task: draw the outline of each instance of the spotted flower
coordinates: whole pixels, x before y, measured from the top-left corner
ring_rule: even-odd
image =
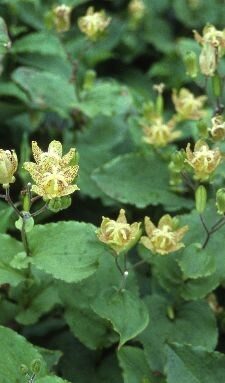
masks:
[[[176,89],[174,89],[172,95],[172,100],[179,118],[182,119],[189,119],[196,120],[200,119],[205,116],[205,112],[203,109],[204,104],[207,98],[206,96],[202,96],[196,97],[187,89],[185,88],[181,88],[178,94]]]
[[[53,10],[54,17],[54,21],[56,28],[58,32],[65,32],[69,30],[70,28],[70,19],[72,8],[64,4],[63,4],[56,6]]]
[[[35,141],[32,144],[33,155],[36,163],[32,162],[25,162],[23,166],[30,174],[35,183],[32,187],[32,191],[48,200],[68,195],[79,189],[73,182],[77,175],[79,166],[71,164],[75,157],[75,150],[73,147],[64,157],[62,154],[62,144],[58,141],[52,141],[49,145],[47,152],[43,152],[39,147]]]
[[[167,123],[167,124],[164,123],[161,117],[158,117],[154,119],[149,123],[145,121],[142,123],[144,135],[143,140],[147,143],[156,147],[162,147],[173,141],[181,135],[180,131],[174,131],[174,124]]]
[[[180,227],[182,228],[177,228],[178,224],[177,219],[170,216],[171,215],[165,214],[160,220],[157,227],[154,225],[149,217],[145,217],[145,228],[147,236],[142,236],[140,242],[148,249],[154,254],[165,255],[178,250],[185,245],[181,242],[180,242],[184,235],[188,231],[188,226]]]
[[[187,145],[186,152],[187,157],[185,161],[194,169],[196,179],[203,181],[207,180],[211,174],[216,168],[222,160],[222,156],[219,148],[210,149],[204,140],[200,140],[196,142],[193,153],[190,147],[190,143]]]
[[[222,115],[215,115],[211,120],[212,124],[211,131],[210,129],[211,136],[212,136],[214,140],[219,140],[224,139],[225,135],[225,122]]]
[[[122,208],[116,221],[106,217],[102,217],[102,222],[100,227],[96,233],[100,241],[107,244],[117,255],[122,252],[126,251],[130,248],[136,243],[140,236],[141,232],[140,227],[141,223],[134,222],[134,223],[128,225],[127,221],[125,214],[125,212]]]
[[[111,20],[110,17],[107,17],[104,10],[98,11],[100,12],[95,12],[93,7],[89,7],[85,16],[80,17],[78,20],[78,25],[80,30],[91,40],[97,40],[98,37],[105,31],[109,24]]]
[[[11,150],[6,150],[0,149],[0,184],[2,184],[6,187],[8,187],[10,183],[16,182],[15,181],[15,179],[14,175],[17,169],[18,165],[18,161],[17,156],[14,150],[10,151]]]

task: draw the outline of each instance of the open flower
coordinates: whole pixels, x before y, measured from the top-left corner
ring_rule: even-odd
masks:
[[[148,124],[145,120],[142,124],[143,126],[144,137],[143,138],[145,142],[152,145],[156,147],[162,147],[173,141],[181,135],[180,131],[175,131],[173,130],[174,126],[174,124],[167,123],[167,124],[164,123],[161,117],[159,117],[154,119],[149,123]]]
[[[62,156],[62,144],[58,141],[52,141],[49,146],[47,152],[43,152],[38,146],[35,140],[32,144],[33,155],[36,162],[25,162],[23,166],[30,173],[32,178],[36,184],[32,186],[32,191],[48,200],[59,197],[71,194],[75,191],[80,189],[73,182],[77,175],[79,167],[71,164],[75,157],[75,150],[73,147],[66,155]]]
[[[125,251],[129,250],[138,240],[140,236],[141,232],[140,227],[141,223],[134,222],[133,224],[128,224],[125,214],[125,212],[122,208],[116,221],[106,217],[102,217],[103,219],[100,227],[96,233],[100,241],[107,244],[117,255]]]
[[[153,224],[149,217],[145,217],[145,228],[147,236],[142,236],[140,241],[147,249],[151,250],[152,253],[156,254],[165,255],[169,253],[174,252],[185,246],[182,242],[180,242],[184,235],[188,229],[188,225],[181,228],[177,228],[178,223],[176,218],[172,218],[171,216],[167,214],[162,217],[159,222],[157,227]]]
[[[14,150],[10,151],[11,150],[6,150],[0,149],[0,184],[2,184],[6,187],[8,187],[10,183],[16,182],[15,181],[14,173],[16,172],[18,165],[18,161],[17,156]]]
[[[87,35],[88,38],[95,41],[105,30],[108,26],[111,20],[111,18],[106,16],[104,9],[99,12],[94,12],[94,8],[93,7],[89,7],[85,16],[79,18],[78,21],[78,25],[80,30]]]
[[[202,140],[196,142],[193,153],[190,147],[190,142],[187,146],[186,151],[187,159],[185,160],[194,170],[196,179],[204,181],[209,179],[210,174],[214,171],[221,161],[222,157],[221,153],[219,149],[220,148],[210,149],[206,142]]]
[[[177,90],[174,89],[172,95],[172,100],[175,106],[176,112],[177,112],[180,119],[189,119],[196,120],[200,119],[205,115],[205,111],[203,109],[204,104],[207,98],[206,96],[202,96],[196,97],[187,89],[185,88],[181,88],[178,95]]]

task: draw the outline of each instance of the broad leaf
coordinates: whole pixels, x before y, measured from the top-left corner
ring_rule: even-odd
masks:
[[[23,250],[23,248],[22,243],[16,240],[8,235],[4,234],[0,234],[0,249],[1,247],[0,256],[0,284],[4,284],[7,283],[13,286],[17,285],[24,280],[24,276],[23,275],[20,271],[13,268],[10,264],[14,257],[17,253]]]

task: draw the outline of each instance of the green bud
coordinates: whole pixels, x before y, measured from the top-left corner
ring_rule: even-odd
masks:
[[[212,78],[212,83],[214,95],[217,97],[220,97],[222,93],[222,87],[221,80],[217,72]]]
[[[223,188],[218,190],[217,189],[216,198],[216,204],[217,210],[219,214],[224,214],[225,210],[225,189]]]
[[[198,69],[197,56],[195,52],[193,51],[188,51],[183,57],[183,61],[186,68],[186,74],[192,78],[194,78],[196,77],[198,73]]]
[[[176,151],[172,154],[171,158],[173,165],[174,163],[173,170],[175,172],[179,172],[183,169],[184,163],[185,157],[186,159],[186,154],[184,150],[182,148],[180,151]]]
[[[85,74],[84,82],[83,87],[83,89],[89,91],[87,90],[91,90],[94,84],[94,82],[96,78],[96,72],[93,70],[88,70]]]
[[[38,359],[34,359],[31,363],[31,371],[36,374],[38,374],[40,372],[41,368],[41,361]]]
[[[48,209],[53,212],[55,213],[68,208],[71,204],[71,197],[67,196],[63,196],[65,197],[57,197],[53,199],[50,200],[48,204]]]
[[[28,374],[29,370],[27,366],[25,364],[21,364],[20,366],[20,370],[21,374],[25,375]]]
[[[167,316],[170,320],[174,320],[175,318],[175,312],[173,307],[172,306],[168,306],[166,310]]]
[[[158,94],[156,101],[156,110],[158,114],[162,114],[163,112],[164,106],[164,102],[162,94]]]
[[[207,198],[207,193],[206,188],[202,185],[201,185],[196,189],[195,193],[195,197],[196,209],[200,214],[204,212],[206,206]]]
[[[23,218],[19,217],[19,218],[15,223],[15,227],[19,230],[21,231],[24,224],[25,232],[27,233],[31,231],[33,229],[34,225],[34,220],[31,216],[30,213],[26,212],[22,212],[23,216]]]
[[[203,138],[205,139],[208,138],[208,125],[206,121],[205,120],[201,120],[197,122],[197,128],[199,133],[202,139]]]

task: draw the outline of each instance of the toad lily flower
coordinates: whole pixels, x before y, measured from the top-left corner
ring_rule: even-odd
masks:
[[[208,180],[210,175],[216,168],[222,160],[222,156],[219,148],[209,149],[209,147],[204,141],[200,140],[196,142],[193,153],[190,147],[190,142],[187,146],[186,151],[187,159],[185,160],[194,170],[195,174],[195,178],[199,180],[204,181]]]
[[[225,135],[225,123],[222,115],[216,115],[211,119],[212,125],[212,127],[210,131],[212,137],[216,142],[216,140],[220,140],[224,139]]]
[[[91,40],[96,41],[101,34],[105,31],[109,24],[111,20],[110,17],[107,17],[104,10],[102,10],[99,12],[94,12],[94,8],[93,7],[89,7],[85,16],[79,18],[78,21],[78,25],[81,32],[85,33],[87,37]]]
[[[157,117],[149,124],[143,121],[144,141],[147,143],[152,145],[156,147],[163,147],[177,138],[182,134],[178,131],[173,131],[173,124],[168,123],[166,124],[163,122],[161,117]]]
[[[114,250],[114,252],[118,255],[123,252],[128,251],[138,240],[141,234],[140,227],[141,223],[134,222],[133,224],[128,224],[125,214],[125,210],[121,209],[117,220],[113,220],[104,216],[102,221],[101,226],[96,233],[100,241],[107,244],[110,248]]]
[[[9,187],[9,184],[15,182],[14,172],[15,173],[16,172],[18,165],[18,161],[17,156],[14,150],[10,151],[11,150],[6,150],[0,149],[0,184],[1,184],[5,187]]]
[[[167,214],[162,217],[159,222],[157,227],[153,224],[149,217],[145,217],[145,229],[148,236],[142,236],[140,241],[147,249],[151,250],[152,253],[156,254],[165,255],[178,250],[184,246],[184,244],[180,242],[184,235],[188,229],[188,225],[178,229],[177,226],[178,223],[176,218],[172,218],[171,216]]]
[[[32,142],[32,149],[34,158],[36,162],[25,162],[23,166],[30,174],[36,184],[32,186],[32,191],[41,196],[45,199],[48,200],[68,195],[79,189],[73,182],[77,175],[79,166],[75,165],[70,165],[75,156],[75,149],[72,148],[66,155],[62,156],[62,144],[58,141],[52,141],[48,148],[48,152],[43,152],[38,146],[36,142]]]
[[[176,111],[178,114],[178,119],[182,120],[186,119],[198,120],[205,116],[205,111],[202,109],[207,97],[205,96],[194,97],[194,96],[189,90],[185,88],[181,88],[178,95],[177,90],[174,89],[172,95],[172,100],[174,104]]]

